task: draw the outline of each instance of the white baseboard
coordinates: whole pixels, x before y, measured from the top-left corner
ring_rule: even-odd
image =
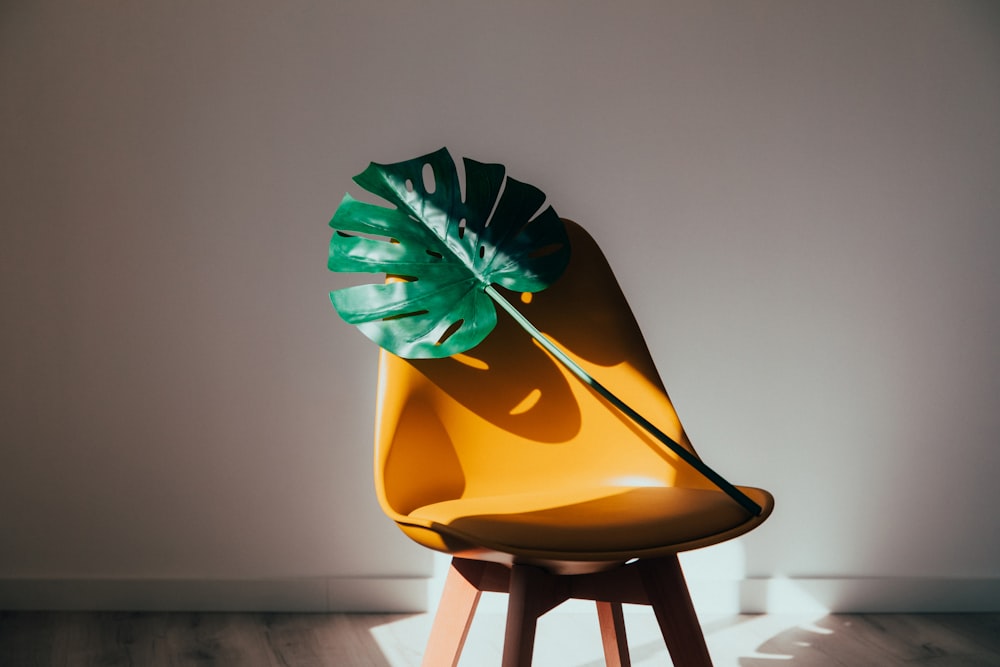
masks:
[[[432,579],[416,578],[366,577],[241,580],[62,579],[0,579],[0,610],[233,611],[401,613],[423,612],[435,606],[437,589]],[[690,590],[697,612],[710,614],[823,612],[844,613],[1000,612],[1000,579],[874,578],[768,578],[737,580],[689,579]],[[485,596],[482,605],[494,611],[505,608],[504,596]],[[581,601],[566,604],[566,610],[583,609]]]

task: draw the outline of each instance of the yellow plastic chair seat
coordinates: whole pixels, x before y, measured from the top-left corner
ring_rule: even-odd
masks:
[[[585,560],[627,558],[645,551],[672,552],[703,540],[718,541],[719,537],[750,523],[747,513],[723,492],[707,489],[659,486],[608,486],[599,488],[569,489],[455,499],[426,505],[411,512],[408,518],[448,537],[509,554],[572,560],[585,556]],[[744,492],[766,505],[770,503],[769,495],[757,489],[743,488]]]
[[[511,317],[500,316],[491,335],[469,352],[443,359],[402,359],[383,350],[380,357],[374,465],[376,488],[381,506],[407,536],[426,547],[454,556],[422,665],[457,665],[480,594],[485,591],[509,593],[503,667],[530,666],[536,619],[569,597],[596,600],[608,665],[629,665],[622,603],[652,605],[675,665],[711,667],[711,660],[680,569],[677,553],[729,540],[752,530],[769,516],[775,503],[768,491],[752,487],[737,487],[763,509],[753,515],[634,424],[589,386],[560,366]],[[593,238],[575,223],[565,221],[573,250],[569,267],[560,279],[539,294],[508,294],[523,315],[570,358],[676,442],[696,456],[614,274]]]

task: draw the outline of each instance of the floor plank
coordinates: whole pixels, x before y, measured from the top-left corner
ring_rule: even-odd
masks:
[[[0,665],[14,667],[410,667],[419,665],[431,620],[428,614],[392,615],[303,614],[0,612]],[[702,623],[716,667],[770,667],[780,664],[796,667],[892,667],[897,666],[958,667],[997,667],[1000,663],[1000,614],[866,614],[860,615],[794,616],[777,615],[706,617]],[[540,667],[600,667],[604,662],[596,614],[554,611],[539,620],[534,664]],[[626,609],[626,629],[633,667],[671,664],[654,619],[647,609]],[[504,616],[495,612],[476,615],[460,667],[486,667],[500,663]]]

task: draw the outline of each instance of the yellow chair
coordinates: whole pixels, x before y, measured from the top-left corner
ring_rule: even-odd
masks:
[[[773,507],[773,496],[758,488],[737,487],[764,509],[755,517],[556,363],[513,319],[501,313],[496,329],[477,348],[445,359],[405,360],[381,350],[375,445],[375,473],[378,498],[383,509],[413,541],[454,557],[423,661],[425,667],[456,666],[482,590],[509,592],[503,667],[530,666],[537,618],[567,598],[596,600],[607,664],[629,666],[621,603],[651,604],[675,666],[712,665],[677,558],[678,552],[714,544],[748,532],[766,519]],[[615,277],[595,242],[579,225],[566,221],[573,254],[565,274],[547,290],[531,295],[507,294],[525,316],[597,380],[675,440],[693,452]]]

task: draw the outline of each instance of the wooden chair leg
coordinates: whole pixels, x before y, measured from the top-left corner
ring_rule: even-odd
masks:
[[[530,667],[532,658],[537,619],[543,614],[567,599],[569,590],[561,588],[559,576],[550,574],[539,568],[515,564],[511,570],[509,591],[507,621],[502,662],[502,667]]]
[[[466,577],[453,562],[449,569],[440,601],[422,663],[422,667],[456,667],[458,662],[482,592],[475,583]]]
[[[685,667],[712,667],[710,655],[685,582],[678,558],[670,557],[638,562],[640,575],[644,583],[647,596],[655,614],[673,663]]]
[[[596,603],[605,659],[607,667],[630,667],[630,662],[622,607],[621,603],[598,601]]]
[[[423,661],[423,667],[456,667],[483,590],[509,592],[502,667],[531,667],[537,618],[575,594],[596,600],[605,657],[608,667],[630,667],[630,663],[621,601],[646,602],[652,606],[673,663],[685,667],[712,667],[711,659],[677,557],[671,557],[639,561],[631,572],[622,569],[621,576],[598,575],[601,581],[588,579],[571,582],[575,577],[562,577],[532,566],[514,565],[511,569],[492,563],[455,559],[450,568]]]

